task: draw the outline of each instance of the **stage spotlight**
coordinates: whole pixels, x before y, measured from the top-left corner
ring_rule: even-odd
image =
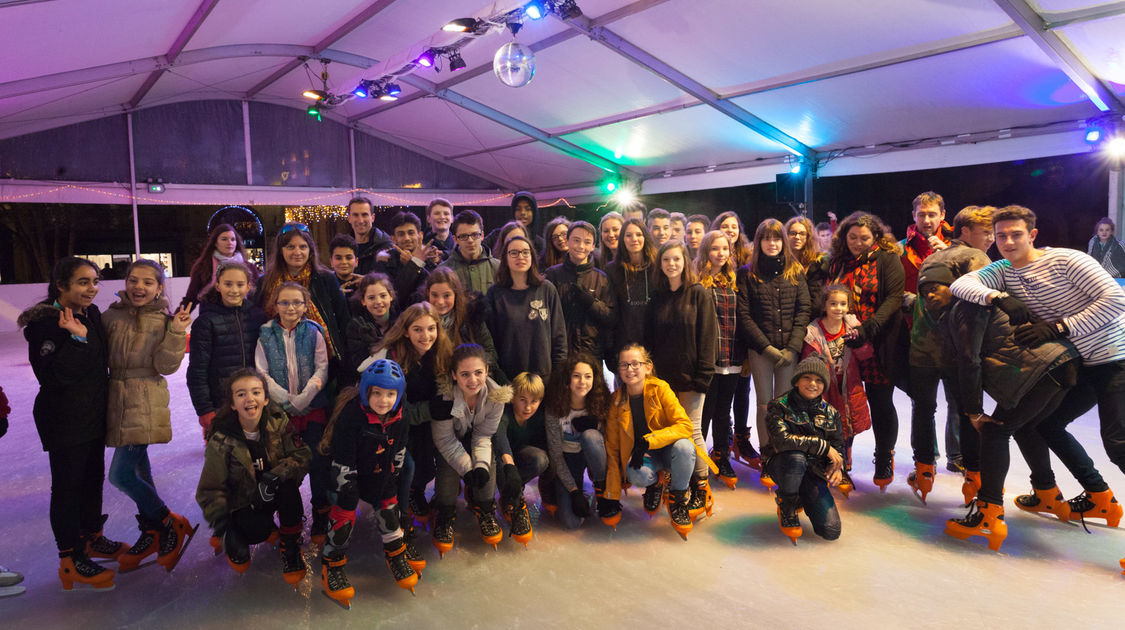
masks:
[[[322,121],[321,113],[318,107],[314,105],[311,105],[307,107],[306,113],[311,116],[315,117],[318,121]]]
[[[397,84],[389,83],[384,88],[379,98],[384,101],[396,101],[401,93],[401,88]]]
[[[574,0],[562,0],[555,3],[555,10],[561,19],[566,20],[581,16],[583,13]]]
[[[421,66],[429,68],[434,66],[436,54],[433,49],[428,49],[415,59],[414,63]]]
[[[478,26],[478,21],[474,18],[459,18],[448,23],[443,26],[443,30],[449,32],[458,32],[475,31]]]
[[[524,14],[529,18],[533,20],[539,20],[548,12],[544,2],[540,0],[533,0],[524,6]]]
[[[364,99],[369,97],[369,91],[366,82],[361,82],[353,91],[354,95],[359,98]]]
[[[1085,141],[1090,144],[1096,144],[1101,141],[1103,134],[1103,130],[1095,124],[1088,124],[1085,133]]]
[[[637,198],[635,193],[627,188],[623,187],[612,194],[612,201],[620,207],[625,208],[630,206],[635,202]]]
[[[802,169],[802,162],[798,161],[792,164],[789,171],[793,174],[797,174],[801,173]]]
[[[448,52],[449,68],[451,72],[466,68],[468,66],[458,51],[452,51]]]
[[[1119,160],[1125,158],[1125,137],[1121,136],[1117,136],[1109,140],[1106,144],[1105,149],[1108,155]]]
[[[308,89],[301,94],[306,98],[312,99],[317,101],[321,101],[327,98],[328,94],[324,90]]]

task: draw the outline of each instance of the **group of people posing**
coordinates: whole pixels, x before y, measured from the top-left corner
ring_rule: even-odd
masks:
[[[323,592],[346,607],[355,594],[344,570],[360,501],[370,504],[388,567],[399,586],[412,590],[427,562],[417,546],[416,523],[426,523],[440,555],[452,550],[460,492],[488,545],[503,541],[502,513],[512,538],[526,545],[534,535],[524,487],[537,478],[541,506],[567,528],[578,528],[593,514],[615,529],[621,521],[624,488],[637,487],[650,517],[666,505],[671,526],[686,539],[697,518],[712,511],[711,475],[735,489],[734,460],[760,470],[762,484],[774,489],[780,529],[797,544],[802,510],[817,535],[832,541],[842,530],[831,487],[850,493],[854,436],[874,429],[875,486],[891,484],[899,422],[892,395],[896,385],[910,393],[914,469],[906,480],[924,502],[937,474],[936,397],[940,381],[947,401],[946,468],[963,475],[968,516],[947,522],[951,536],[983,535],[997,549],[1006,535],[1001,502],[1012,436],[1032,469],[1032,493],[1015,498],[1020,509],[1118,525],[1122,509],[1067,425],[1096,404],[1110,461],[1125,468],[1125,293],[1096,260],[1072,249],[1035,249],[1035,215],[1025,207],[967,207],[946,223],[943,199],[932,192],[917,196],[905,240],[896,242],[882,219],[862,211],[817,227],[804,217],[763,221],[748,235],[734,211],[708,218],[634,206],[600,216],[600,225],[555,216],[537,235],[539,209],[532,194],[520,191],[512,198],[512,221],[486,234],[480,215],[436,198],[426,210],[426,231],[417,215],[399,211],[389,223],[390,235],[375,227],[371,202],[359,197],[348,204],[350,232],[332,239],[324,268],[308,226],[287,222],[275,237],[264,273],[250,265],[237,231],[227,224],[213,228],[179,307],[168,305],[162,266],[142,258],[128,266],[125,291],[103,315],[92,302],[98,291],[98,268],[83,258],[64,258],[55,267],[46,298],[20,315],[40,387],[33,414],[52,472],[50,519],[58,547],[62,585],[112,589],[115,572],[90,559],[115,559],[121,572],[137,569],[151,557],[171,572],[198,526],[168,508],[157,492],[147,447],[172,440],[166,376],[178,370],[191,334],[186,383],[207,444],[196,499],[212,531],[211,545],[239,573],[249,568],[251,545],[269,540],[279,547],[284,579],[295,586],[308,573],[301,546],[305,511],[299,486],[309,478],[310,543],[319,546]],[[109,481],[136,503],[139,539],[131,546],[104,536],[102,506],[105,446],[114,448]],[[1054,452],[1086,491],[1067,502],[1056,487],[1048,453]],[[998,402],[992,414],[982,408],[983,391]],[[1002,260],[989,262],[994,233]],[[755,412],[751,437],[751,382]]]

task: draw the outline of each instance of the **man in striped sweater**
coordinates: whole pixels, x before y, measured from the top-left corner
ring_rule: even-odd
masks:
[[[1065,248],[1034,248],[1036,215],[1022,206],[1007,206],[993,213],[995,242],[1004,259],[961,277],[949,288],[956,297],[982,305],[994,304],[1007,313],[1012,324],[1018,326],[1014,335],[1019,343],[1031,346],[1049,340],[1067,337],[1080,352],[1084,364],[1075,387],[1067,395],[1056,411],[1056,420],[1068,422],[1077,418],[1097,404],[1104,447],[1111,461],[1125,472],[1125,292],[1095,260],[1079,251]],[[1104,518],[1115,523],[1121,518],[1122,510],[1110,490],[1084,494],[1069,501],[1074,518]]]

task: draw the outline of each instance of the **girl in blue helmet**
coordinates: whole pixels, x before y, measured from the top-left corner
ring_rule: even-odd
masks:
[[[349,607],[354,591],[344,571],[348,542],[356,521],[356,508],[361,498],[375,509],[375,521],[383,542],[387,564],[399,586],[412,591],[425,564],[425,560],[409,561],[403,531],[400,525],[397,496],[398,478],[406,453],[408,426],[402,418],[402,404],[407,381],[400,365],[386,358],[371,363],[362,373],[357,391],[342,392],[319,447],[323,451],[330,444],[333,494],[335,498],[329,512],[330,525],[322,554],[322,584],[326,595],[343,606]]]

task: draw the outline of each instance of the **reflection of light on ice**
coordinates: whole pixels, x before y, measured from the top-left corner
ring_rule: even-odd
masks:
[[[351,612],[342,610],[320,594],[319,557],[306,551],[311,573],[295,592],[283,582],[278,553],[264,544],[255,547],[250,571],[239,578],[206,543],[206,524],[173,574],[154,566],[117,578],[114,592],[61,594],[56,574],[57,559],[48,523],[49,471],[29,413],[37,388],[20,333],[0,333],[0,379],[13,407],[10,433],[0,440],[4,477],[0,493],[0,563],[26,575],[27,594],[0,601],[4,628],[52,628],[72,626],[77,618],[89,627],[200,628],[246,621],[257,627],[305,628],[327,624],[368,628],[378,619],[387,627],[744,628],[753,625],[860,627],[952,627],[982,612],[992,622],[1038,628],[1073,619],[1075,602],[1081,602],[1083,624],[1112,628],[1120,624],[1122,583],[1117,562],[1125,553],[1123,532],[1092,524],[1089,536],[1079,527],[1016,512],[1010,498],[1028,489],[1027,470],[1013,444],[1006,508],[1010,534],[1000,554],[943,535],[944,519],[965,514],[960,504],[960,478],[946,471],[940,459],[935,490],[924,507],[908,492],[910,401],[896,391],[900,422],[896,479],[884,496],[872,490],[872,432],[858,436],[854,457],[857,491],[841,504],[844,536],[832,544],[817,539],[803,515],[804,535],[795,549],[778,530],[773,501],[758,484],[757,474],[735,463],[740,482],[733,492],[715,482],[715,516],[699,521],[685,544],[671,528],[666,510],[647,520],[635,488],[623,498],[625,513],[615,535],[594,517],[578,531],[566,531],[547,513],[539,515],[527,550],[507,537],[496,552],[480,540],[472,515],[459,506],[455,549],[439,562],[424,528],[418,528],[418,547],[429,562],[414,598],[395,585],[385,564],[370,507],[364,503],[349,553],[348,574],[357,591]],[[203,519],[194,497],[204,449],[184,382],[187,361],[170,379],[174,442],[150,447],[156,485],[169,507],[197,523]],[[132,502],[105,483],[106,534],[132,544],[138,535]],[[1071,426],[1113,488],[1125,488],[1125,478],[1104,456],[1095,415],[1089,413]],[[1056,471],[1065,496],[1076,496],[1081,490],[1059,465]],[[534,481],[526,491],[534,515],[539,499]],[[945,418],[944,404],[939,398],[938,418]]]

